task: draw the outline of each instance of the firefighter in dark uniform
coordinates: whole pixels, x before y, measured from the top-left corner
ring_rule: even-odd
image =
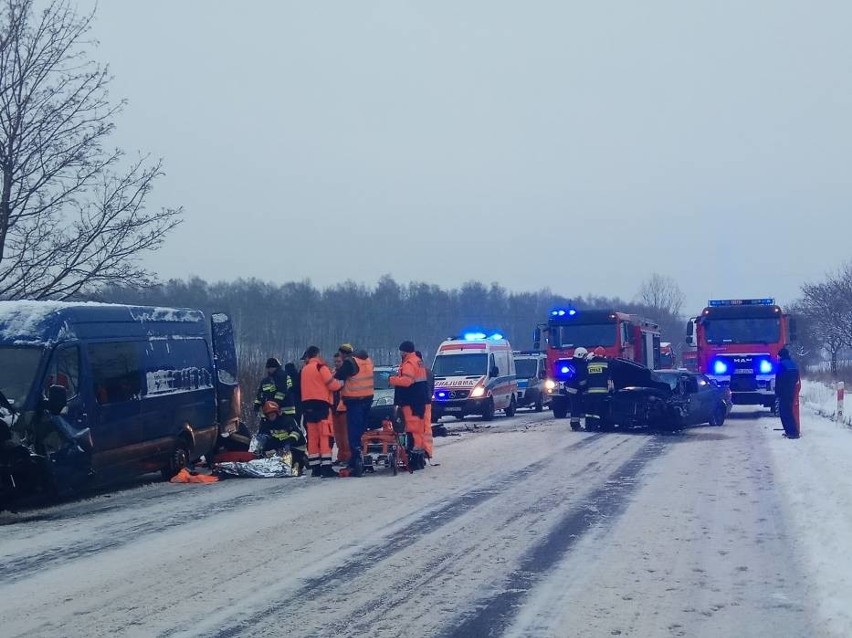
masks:
[[[295,476],[299,476],[306,466],[307,457],[306,446],[306,438],[300,426],[292,415],[283,414],[281,409],[275,401],[266,401],[262,407],[263,417],[257,434],[265,436],[264,446],[262,452],[273,452],[281,454],[289,451],[292,455],[292,471]]]
[[[254,410],[256,414],[267,401],[274,401],[281,407],[282,413],[295,418],[296,412],[296,402],[295,389],[292,377],[283,370],[279,361],[272,357],[267,360],[266,365],[267,376],[262,380],[257,392],[254,404]]]
[[[601,349],[589,354],[587,360],[587,380],[586,393],[584,399],[584,405],[586,412],[586,431],[599,430],[606,427],[607,398],[611,388],[611,382],[609,364]]]
[[[588,351],[583,347],[579,347],[574,350],[571,365],[573,368],[573,374],[565,382],[565,388],[568,394],[570,403],[570,426],[572,430],[577,431],[581,429],[581,416],[585,414],[584,403],[584,395],[586,390],[587,380],[587,365],[586,358]]]
[[[782,348],[779,352],[779,364],[775,379],[775,392],[779,402],[779,414],[784,430],[784,437],[791,439],[797,439],[800,435],[800,426],[798,418],[798,409],[800,385],[800,374],[797,364],[791,357],[788,348]]]

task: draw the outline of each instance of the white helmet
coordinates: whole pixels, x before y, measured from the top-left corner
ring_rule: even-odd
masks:
[[[573,358],[581,359],[585,358],[588,354],[588,350],[585,348],[581,346],[581,347],[576,348],[573,354]]]

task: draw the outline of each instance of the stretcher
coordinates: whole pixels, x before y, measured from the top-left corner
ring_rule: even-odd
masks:
[[[406,450],[407,436],[406,432],[397,432],[389,419],[385,419],[380,429],[370,430],[364,433],[361,438],[362,460],[364,472],[374,472],[380,468],[390,469],[393,475],[397,475],[400,469],[413,473],[414,469],[409,462],[408,454]]]

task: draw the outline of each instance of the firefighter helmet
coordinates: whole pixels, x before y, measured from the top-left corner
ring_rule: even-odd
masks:
[[[576,348],[574,352],[573,357],[579,359],[585,358],[588,354],[588,350],[584,347],[580,347]]]
[[[605,357],[606,353],[605,349],[601,346],[599,346],[595,348],[593,352],[596,357]]]
[[[279,405],[274,401],[266,401],[262,407],[262,411],[264,415],[268,415],[273,413],[278,414],[279,412]]]

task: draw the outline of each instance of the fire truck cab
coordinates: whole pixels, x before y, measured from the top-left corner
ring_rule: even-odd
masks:
[[[711,300],[700,316],[687,323],[687,344],[695,348],[698,371],[731,390],[733,403],[740,405],[760,405],[776,410],[774,379],[777,368],[779,351],[795,339],[795,322],[777,306],[773,298]]]
[[[546,385],[551,398],[551,408],[556,418],[566,418],[569,408],[568,396],[565,384],[574,369],[569,362],[576,348],[584,347],[591,352],[599,347],[603,348],[605,357],[626,359],[637,362],[651,369],[660,368],[660,330],[656,323],[638,316],[612,310],[583,310],[571,308],[560,308],[552,311],[546,325],[536,328],[534,349],[539,349],[543,335],[546,339],[546,347],[549,378]]]

